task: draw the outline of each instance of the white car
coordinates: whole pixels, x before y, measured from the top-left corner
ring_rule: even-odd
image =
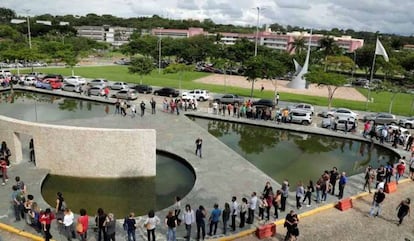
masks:
[[[123,82],[116,82],[114,83],[109,87],[113,90],[124,90],[129,89],[129,87],[127,83]]]
[[[294,123],[296,123],[304,125],[308,125],[312,123],[312,114],[310,111],[301,109],[297,109],[295,110],[291,110],[289,113],[289,122]]]
[[[312,116],[314,113],[314,107],[312,105],[304,103],[300,103],[298,104],[297,104],[293,106],[289,107],[289,110],[304,110],[310,112]]]
[[[200,101],[207,101],[210,97],[209,92],[206,90],[199,89],[195,89],[188,92],[184,92],[182,95],[182,98],[185,99],[194,99],[194,98]]]
[[[62,90],[64,91],[75,92],[80,93],[81,89],[80,91],[80,85],[68,84],[69,83],[65,84],[62,86]]]
[[[75,85],[82,85],[86,84],[86,79],[82,77],[78,76],[71,76],[65,79],[64,80],[65,83],[67,83]]]
[[[408,129],[410,129],[414,127],[414,117],[409,117],[411,118],[400,119],[399,121],[399,125],[404,127]]]
[[[349,109],[345,108],[339,108],[337,109],[332,109],[332,110],[327,112],[327,115],[330,116],[341,118],[352,118],[357,120],[358,118],[358,114]]]
[[[35,84],[37,80],[38,79],[34,76],[26,76],[21,83],[22,84],[26,86],[31,86]]]

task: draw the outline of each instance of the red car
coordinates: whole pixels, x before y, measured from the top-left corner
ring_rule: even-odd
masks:
[[[61,89],[63,84],[62,83],[59,79],[55,78],[47,78],[49,79],[44,79],[44,83],[48,83],[50,85],[51,89]]]

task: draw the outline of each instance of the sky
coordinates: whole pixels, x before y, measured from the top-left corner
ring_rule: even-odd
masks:
[[[245,26],[256,26],[258,13],[260,25],[278,23],[284,26],[288,25],[319,29],[353,29],[357,31],[365,31],[406,35],[414,35],[414,0],[287,0],[29,0],[0,0],[0,7],[13,9],[19,15],[38,15],[42,14],[63,15],[69,14],[78,15],[85,15],[89,13],[101,14],[109,14],[120,17],[133,17],[158,15],[165,18],[180,19],[211,19],[216,23],[231,24]]]

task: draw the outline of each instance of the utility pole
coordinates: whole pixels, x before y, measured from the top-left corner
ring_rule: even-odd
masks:
[[[257,20],[256,27],[255,42],[255,48],[254,55],[256,58],[257,54],[258,44],[259,26],[260,10],[261,10],[260,7],[256,7],[257,11]]]

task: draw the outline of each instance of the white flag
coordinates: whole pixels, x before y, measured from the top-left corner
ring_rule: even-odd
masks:
[[[389,58],[385,49],[377,37],[376,47],[375,54],[378,55],[382,55],[387,63],[389,60]]]

